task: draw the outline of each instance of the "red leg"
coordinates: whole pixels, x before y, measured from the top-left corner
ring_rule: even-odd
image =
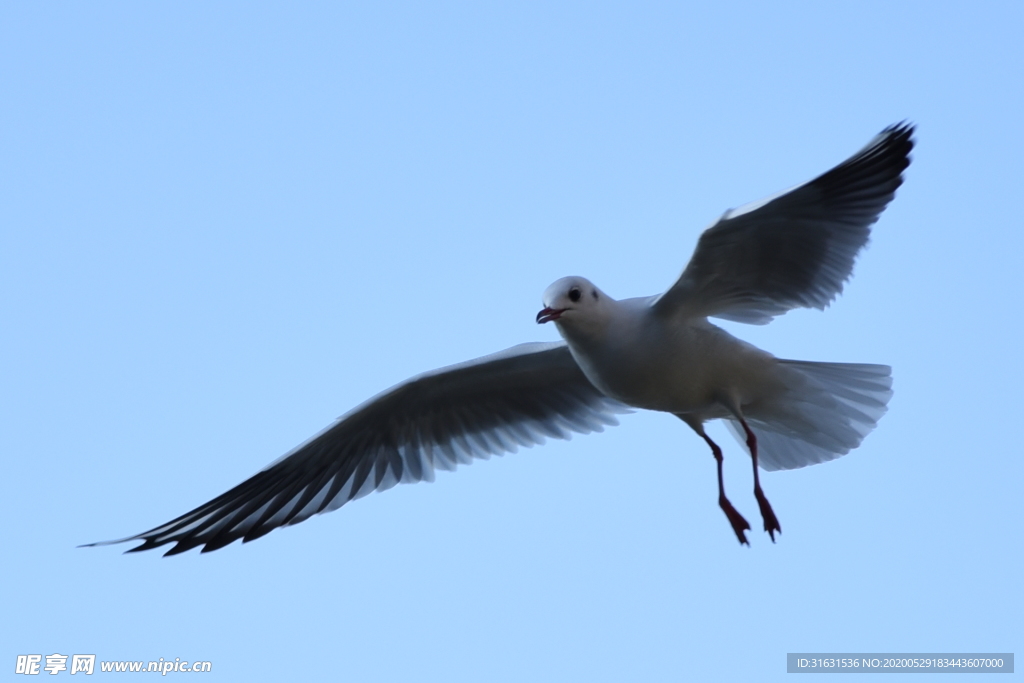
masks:
[[[764,528],[769,534],[774,544],[775,540],[774,534],[777,530],[781,535],[781,527],[775,514],[760,486],[756,437],[743,418],[739,415],[739,420],[746,434],[746,441],[752,457],[754,481],[754,493],[759,505],[764,524]]]
[[[740,543],[750,546],[744,532],[751,529],[749,524],[745,519],[733,506],[726,496],[724,490],[723,465],[723,455],[719,446],[704,433],[700,434],[710,447],[717,462],[717,471],[719,495],[719,505],[727,517]]]

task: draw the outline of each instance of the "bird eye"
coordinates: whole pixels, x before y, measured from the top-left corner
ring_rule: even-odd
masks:
[[[578,302],[581,297],[581,292],[578,287],[574,287],[570,289],[568,294],[569,298],[572,302]]]

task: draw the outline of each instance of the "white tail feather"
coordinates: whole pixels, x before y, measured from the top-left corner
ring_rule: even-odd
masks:
[[[780,364],[788,370],[786,392],[766,409],[753,406],[744,409],[744,416],[757,438],[759,465],[766,470],[794,469],[835,459],[857,447],[886,411],[886,406],[892,395],[891,367],[881,365],[826,363],[780,360]],[[726,419],[727,427],[741,443],[745,443],[744,431],[737,420]]]

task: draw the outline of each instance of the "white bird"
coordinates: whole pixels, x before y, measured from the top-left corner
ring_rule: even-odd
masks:
[[[753,462],[754,491],[766,530],[774,541],[780,525],[760,485],[757,471],[797,468],[838,458],[858,446],[884,413],[891,394],[891,368],[883,365],[819,363],[778,359],[708,322],[708,316],[761,325],[797,306],[824,309],[839,294],[874,223],[893,197],[911,160],[913,125],[900,124],[887,128],[858,153],[808,184],[726,213],[701,235],[693,256],[676,283],[661,295],[616,301],[583,277],[560,278],[545,291],[537,323],[554,322],[565,342],[522,344],[492,355],[420,375],[383,392],[344,415],[337,422],[236,487],[168,523],[131,537],[88,545],[141,541],[130,553],[174,543],[167,556],[201,546],[206,553],[241,539],[246,542],[398,483],[432,480],[435,471],[544,442],[546,437],[569,439],[571,432],[590,433],[618,423],[615,416],[639,408],[675,414],[705,440],[717,462],[719,502],[741,544],[750,526],[724,495],[721,448],[704,432],[704,422],[720,418],[749,450]]]

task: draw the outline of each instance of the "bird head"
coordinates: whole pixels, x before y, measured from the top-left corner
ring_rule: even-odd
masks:
[[[583,277],[575,276],[570,276],[559,279],[547,288],[543,294],[542,301],[544,307],[537,315],[536,320],[538,324],[572,318],[594,310],[604,296],[602,292],[592,283]]]

